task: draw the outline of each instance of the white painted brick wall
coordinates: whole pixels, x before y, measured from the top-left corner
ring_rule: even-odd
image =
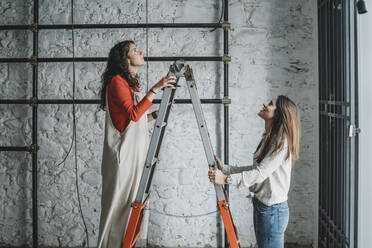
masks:
[[[316,2],[307,0],[245,1],[231,0],[229,6],[229,17],[232,27],[229,40],[229,49],[232,59],[230,66],[230,162],[236,164],[249,164],[263,129],[263,121],[256,116],[262,103],[279,94],[286,94],[296,102],[301,110],[302,132],[300,159],[293,170],[292,185],[289,197],[291,216],[286,235],[287,241],[302,244],[311,244],[315,242],[314,234],[317,224],[316,215],[318,150],[317,145],[317,89],[315,56],[318,42],[314,39]],[[207,165],[191,105],[176,105],[170,118],[152,188],[150,227],[148,244],[154,246],[179,247],[215,247],[221,244],[222,229],[217,227],[219,220],[217,213],[191,218],[174,216],[194,216],[216,211],[215,193],[207,178]],[[76,195],[73,154],[60,166],[56,166],[66,154],[70,145],[72,134],[72,105],[40,105],[38,126],[39,158],[39,244],[45,246],[79,246],[84,238],[83,226],[79,215]],[[0,245],[13,245],[32,244],[31,159],[30,154],[11,152],[1,152],[0,160]],[[78,105],[77,110],[78,166],[83,209],[89,230],[91,246],[95,245],[98,233],[101,187],[100,171],[103,139],[104,113],[95,105]],[[223,36],[220,30],[212,32],[208,29],[150,29],[149,34],[149,56],[205,56],[223,55]],[[99,0],[75,0],[75,23],[144,23],[146,19],[145,1]],[[149,22],[215,22],[219,17],[220,1],[172,0],[149,1]],[[113,30],[75,30],[75,56],[107,56],[109,49],[117,42],[126,39],[134,39],[140,49],[146,50],[146,33],[144,29],[117,29]],[[19,105],[0,105],[0,145],[29,145],[31,141],[31,107]],[[39,98],[68,99],[72,97],[72,63],[41,63],[39,67]],[[0,64],[0,98],[7,99],[29,98],[32,94],[32,67],[27,64]],[[223,65],[219,62],[191,62],[201,98],[219,98],[223,96]],[[248,191],[231,188],[231,210],[237,226],[242,247],[255,245],[251,203],[245,196]],[[76,63],[76,98],[96,99],[99,95],[100,77],[105,63]],[[39,34],[39,57],[58,57],[71,56],[71,32],[67,30],[42,30]],[[32,33],[28,31],[0,31],[0,57],[28,57],[32,55]],[[32,0],[1,0],[0,5],[0,24],[28,24],[32,22]],[[45,0],[40,2],[40,24],[61,24],[70,22],[70,0]],[[218,155],[223,155],[223,107],[214,105],[203,105],[213,145]],[[168,71],[169,63],[151,62],[149,66],[149,87]],[[177,98],[188,98],[187,88],[183,87],[177,91]],[[144,91],[146,88],[146,67],[140,71]]]

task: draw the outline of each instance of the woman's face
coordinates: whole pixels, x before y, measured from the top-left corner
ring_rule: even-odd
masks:
[[[145,65],[146,63],[144,59],[143,52],[139,50],[138,51],[136,47],[134,44],[130,44],[129,50],[127,58],[128,65],[136,67],[139,67]]]
[[[263,104],[263,108],[262,109],[258,114],[262,119],[267,120],[272,120],[274,117],[275,112],[276,108],[276,105],[277,97],[275,97],[269,102]]]

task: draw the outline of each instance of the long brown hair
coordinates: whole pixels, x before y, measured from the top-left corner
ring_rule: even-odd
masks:
[[[107,63],[106,68],[101,78],[102,79],[101,98],[101,108],[105,111],[106,99],[106,94],[107,88],[111,80],[114,76],[119,75],[125,79],[133,90],[135,86],[139,87],[138,77],[132,77],[128,70],[128,66],[125,61],[125,59],[128,55],[129,50],[130,48],[130,44],[136,44],[131,40],[127,40],[118,43],[113,47],[111,49],[109,54]]]
[[[284,145],[285,139],[287,139],[288,147],[288,152],[286,157],[286,161],[292,154],[292,166],[298,160],[299,156],[300,123],[299,113],[298,109],[293,101],[286,96],[281,95],[277,97],[276,108],[274,113],[274,117],[270,131],[267,135],[266,133],[267,139],[262,139],[257,148],[255,153],[259,152],[255,157],[258,163],[262,161],[271,149],[270,155],[275,155],[283,149]]]

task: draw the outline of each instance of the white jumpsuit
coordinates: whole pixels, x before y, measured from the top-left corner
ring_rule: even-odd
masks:
[[[97,248],[121,248],[131,211],[131,204],[135,199],[143,169],[149,145],[148,126],[147,111],[137,122],[131,121],[122,134],[114,126],[111,119],[106,96],[106,108],[105,132],[102,163],[102,189],[101,212]],[[149,215],[146,209],[143,219],[140,238],[147,238],[147,233],[148,219]],[[142,97],[139,92],[134,92],[134,105],[136,105]]]

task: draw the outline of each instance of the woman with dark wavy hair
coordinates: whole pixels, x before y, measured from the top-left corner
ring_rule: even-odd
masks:
[[[133,41],[124,41],[115,45],[110,51],[106,68],[102,76],[101,109],[106,110],[105,131],[102,164],[102,187],[101,212],[97,247],[108,248],[121,248],[131,209],[131,204],[134,200],[137,192],[149,145],[148,129],[147,122],[157,118],[157,111],[148,115],[147,110],[151,107],[154,97],[162,88],[170,86],[175,83],[175,77],[164,77],[149,90],[145,96],[141,96],[137,73],[145,63],[142,51],[138,50]],[[148,214],[146,210],[140,236],[144,239],[147,235],[147,222]]]
[[[254,217],[254,228],[257,242],[259,248],[284,248],[284,235],[289,219],[289,211],[287,201],[290,184],[291,172],[292,167],[298,158],[299,148],[300,127],[299,112],[295,104],[288,97],[280,95],[274,98],[268,103],[263,104],[263,108],[258,114],[265,122],[265,132],[262,139],[258,145],[253,157],[254,157],[253,165],[247,166],[240,166],[222,165],[220,159],[216,157],[218,164],[219,170],[211,171],[208,172],[210,181],[217,184],[232,184],[232,185],[248,187],[250,192],[253,197]]]

